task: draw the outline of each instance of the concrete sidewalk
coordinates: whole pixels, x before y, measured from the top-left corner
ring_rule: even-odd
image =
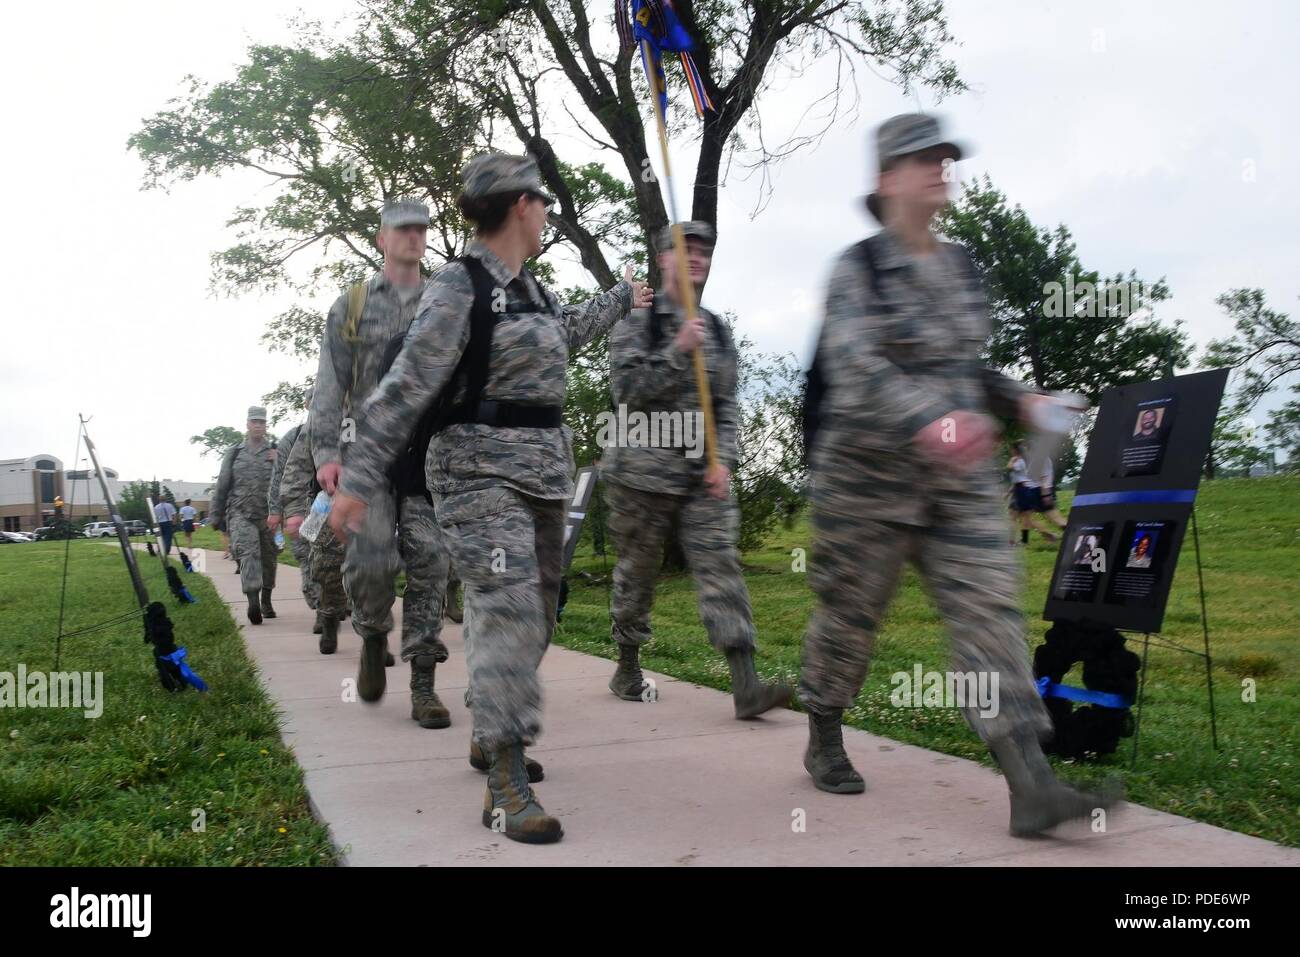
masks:
[[[467,676],[459,627],[447,621],[444,634],[452,659],[437,669],[437,690],[453,716],[451,729],[423,730],[409,718],[409,667],[400,662],[388,671],[388,694],[376,705],[343,702],[343,681],[355,677],[360,640],[345,621],[337,655],[320,656],[295,567],[281,565],[274,601],[279,617],[256,627],[248,624],[234,564],[208,551],[208,572],[242,630],[269,693],[282,713],[282,734],[303,768],[314,811],[327,823],[346,863],[354,865],[1036,865],[1069,866],[1186,865],[1298,865],[1300,851],[1132,804],[1112,813],[1107,834],[1093,834],[1086,826],[1059,829],[1056,837],[1020,841],[1007,835],[1008,800],[1002,776],[975,763],[845,728],[845,745],[869,787],[863,796],[835,796],[815,790],[802,766],[807,724],[803,715],[783,710],[751,723],[734,721],[729,695],[654,674],[661,700],[652,704],[622,702],[605,689],[615,663],[553,646],[542,664],[545,733],[530,753],[546,766],[539,799],[564,824],[565,838],[552,846],[523,846],[490,832],[479,821],[486,778],[466,761],[471,722],[462,700]]]

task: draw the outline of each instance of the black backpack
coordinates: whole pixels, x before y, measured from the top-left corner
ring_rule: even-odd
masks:
[[[472,421],[471,412],[479,405],[487,380],[494,331],[499,314],[491,308],[496,284],[479,259],[471,256],[461,256],[454,260],[466,268],[473,284],[474,298],[470,318],[470,336],[466,347],[452,375],[440,393],[423,413],[389,473],[398,496],[420,495],[433,502],[425,479],[425,464],[431,439],[454,421]],[[402,349],[410,326],[406,330],[391,338],[386,345],[379,369],[380,381],[388,373]],[[519,307],[507,308],[505,312],[538,311],[535,304],[527,303]],[[462,382],[466,385],[464,398],[457,404],[454,399]]]
[[[821,371],[822,359],[819,334],[818,345],[812,362],[805,375],[803,402],[801,412],[801,423],[803,438],[803,463],[806,469],[810,463],[816,435],[824,422],[823,407],[826,399],[827,385]],[[853,251],[866,275],[874,296],[879,300],[880,290],[871,237],[856,243]]]

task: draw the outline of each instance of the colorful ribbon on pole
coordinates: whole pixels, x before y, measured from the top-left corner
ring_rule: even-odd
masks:
[[[697,67],[689,51],[694,47],[693,40],[679,20],[670,0],[616,0],[616,20],[621,48],[627,50],[635,46],[640,47],[643,65],[650,87],[659,100],[661,113],[667,114],[667,92],[662,57],[664,51],[678,53],[698,117],[703,117],[705,110],[713,111],[714,107],[705,89]]]

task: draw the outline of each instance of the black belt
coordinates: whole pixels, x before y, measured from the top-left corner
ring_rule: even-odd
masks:
[[[538,406],[486,400],[478,403],[477,407],[473,409],[462,407],[456,408],[449,419],[449,424],[470,423],[506,428],[556,428],[562,425],[563,406]]]

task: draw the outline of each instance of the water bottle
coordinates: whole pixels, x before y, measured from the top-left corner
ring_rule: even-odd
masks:
[[[277,529],[274,537],[274,541],[277,551],[282,551],[284,547],[285,543],[283,532],[277,527]]]
[[[315,542],[323,526],[332,504],[331,497],[322,489],[312,503],[309,516],[303,523],[299,533],[310,542]]]

